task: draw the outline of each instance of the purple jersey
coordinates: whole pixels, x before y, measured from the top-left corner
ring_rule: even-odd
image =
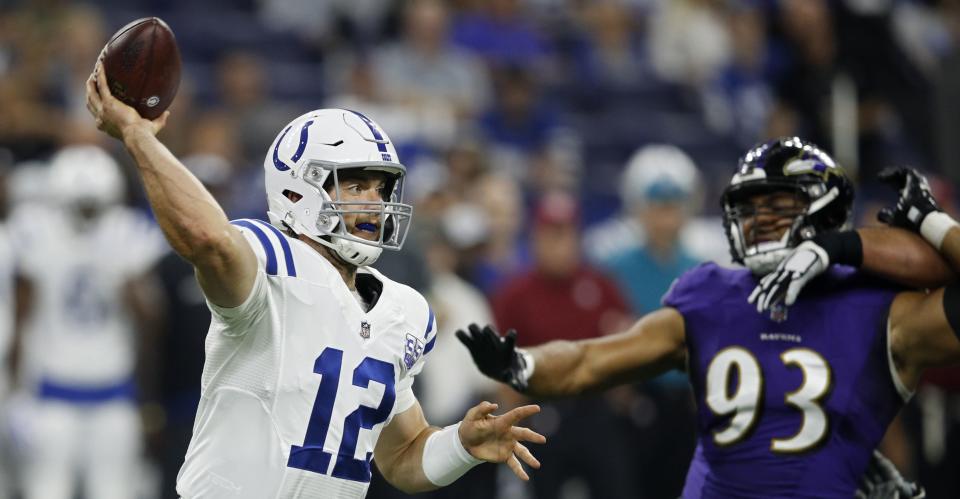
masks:
[[[727,269],[707,262],[681,276],[663,299],[663,304],[681,311],[685,322],[690,377],[697,401],[699,440],[683,493],[684,498],[723,498],[818,497],[851,498],[876,446],[909,393],[893,378],[887,344],[887,312],[897,290],[843,267],[834,267],[806,288],[798,302],[774,321],[769,313],[759,314],[746,298],[758,282],[747,269]]]

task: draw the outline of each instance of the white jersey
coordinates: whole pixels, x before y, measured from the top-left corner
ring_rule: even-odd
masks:
[[[78,230],[72,215],[60,209],[31,204],[22,206],[15,212],[11,228],[16,250],[18,271],[33,283],[33,308],[25,328],[25,374],[29,381],[68,389],[95,390],[117,386],[132,379],[135,359],[134,327],[124,303],[124,287],[129,280],[146,272],[166,250],[166,244],[154,223],[131,209],[119,206],[110,208],[82,230]]]
[[[259,270],[249,297],[240,306],[228,309],[209,304],[213,314],[207,340],[201,399],[186,460],[178,478],[178,491],[184,499],[207,498],[363,498],[369,485],[372,454],[380,433],[396,414],[406,411],[416,402],[412,390],[413,377],[422,369],[425,356],[433,347],[436,329],[432,312],[421,294],[369,268],[359,268],[357,279],[376,279],[383,287],[378,300],[368,312],[362,308],[333,265],[310,246],[259,220],[235,220],[257,256]]]

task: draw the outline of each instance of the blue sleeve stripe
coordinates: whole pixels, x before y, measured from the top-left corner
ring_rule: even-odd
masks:
[[[438,335],[434,335],[433,339],[430,340],[425,346],[423,355],[425,355],[431,351],[434,347],[436,342],[437,336]]]
[[[428,323],[425,330],[423,337],[426,339],[433,328],[434,324],[434,314],[431,307],[428,306],[428,310],[429,314]]]
[[[262,245],[266,255],[266,271],[268,275],[277,276],[277,260],[274,248],[265,232],[259,227],[250,221],[245,219],[232,221],[231,224],[248,229],[255,234]]]
[[[257,220],[253,220],[257,225],[262,226],[273,232],[278,239],[283,252],[288,276],[293,277],[297,275],[291,247],[287,239],[280,230],[271,224]]]

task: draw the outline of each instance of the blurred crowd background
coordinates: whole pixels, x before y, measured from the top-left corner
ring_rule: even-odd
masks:
[[[889,165],[914,165],[931,175],[939,200],[952,211],[960,175],[960,0],[110,0],[82,3],[63,0],[0,0],[0,348],[4,361],[0,408],[0,498],[170,498],[192,427],[209,316],[191,270],[159,240],[129,156],[95,129],[84,107],[84,82],[109,35],[133,19],[154,14],[166,20],[177,36],[184,64],[183,80],[162,139],[216,196],[231,218],[266,218],[261,168],[265,153],[282,125],[311,108],[343,107],[362,111],[388,131],[409,171],[404,198],[415,205],[415,223],[403,252],[385,254],[376,267],[426,294],[437,314],[442,333],[416,388],[428,419],[437,426],[454,422],[481,397],[512,405],[522,398],[482,379],[452,333],[473,321],[518,329],[522,345],[609,334],[656,307],[673,279],[702,260],[730,262],[717,203],[741,153],[758,140],[793,134],[813,140],[834,154],[858,182],[856,218],[864,226],[892,195],[874,183],[875,172]],[[684,376],[678,373],[573,401],[548,401],[532,424],[551,441],[535,451],[544,465],[526,485],[494,466],[482,465],[454,485],[424,497],[543,499],[669,498],[678,496],[695,440],[693,401]],[[888,435],[883,448],[908,476],[922,481],[931,497],[960,497],[960,374],[946,370],[930,376]],[[404,497],[375,478],[369,498]],[[109,365],[110,384],[87,367]],[[109,322],[112,336],[89,342]],[[110,496],[111,483],[127,494]]]

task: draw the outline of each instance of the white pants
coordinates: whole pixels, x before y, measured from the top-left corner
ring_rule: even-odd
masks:
[[[25,499],[73,499],[80,479],[84,486],[84,497],[88,499],[129,499],[136,496],[141,460],[142,435],[140,418],[135,405],[126,401],[113,401],[96,404],[80,405],[54,400],[38,400],[33,408],[23,472]]]

